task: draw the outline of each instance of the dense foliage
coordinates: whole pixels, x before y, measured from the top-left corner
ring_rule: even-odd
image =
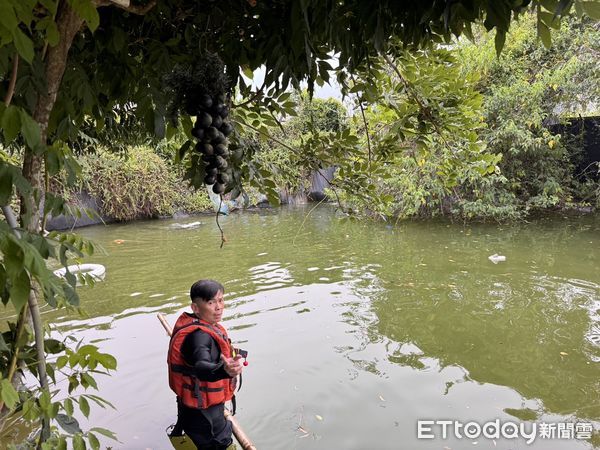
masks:
[[[183,183],[182,178],[177,176],[177,170],[172,167],[149,147],[136,147],[128,150],[127,157],[121,157],[105,151],[85,156],[81,159],[82,173],[81,182],[78,188],[92,195],[99,203],[100,211],[103,216],[120,221],[126,221],[135,219],[152,218],[171,215],[175,212],[195,213],[204,211],[212,206],[205,190],[194,192]]]
[[[461,205],[466,216],[496,215],[502,217],[520,217],[540,209],[574,206],[578,203],[597,205],[598,199],[589,197],[575,177],[574,166],[582,149],[571,144],[559,134],[554,134],[552,126],[579,115],[593,113],[600,103],[600,74],[597,63],[597,55],[600,48],[600,31],[596,25],[588,22],[577,22],[571,19],[563,20],[562,28],[554,33],[552,51],[532,42],[534,17],[526,15],[513,30],[501,59],[494,58],[490,40],[483,38],[475,45],[464,45],[460,50],[463,64],[463,73],[483,73],[478,86],[484,96],[484,115],[487,126],[482,135],[492,153],[502,155],[499,174],[480,181]]]
[[[362,193],[344,189],[344,200],[358,213],[365,212],[385,218],[423,217],[442,214],[468,219],[516,219],[541,210],[598,204],[600,191],[597,182],[576,179],[574,169],[582,149],[580,140],[568,140],[552,131],[554,126],[573,116],[592,113],[599,103],[600,75],[596,60],[599,48],[600,33],[596,24],[565,19],[562,27],[554,33],[554,46],[550,51],[533,40],[536,18],[526,14],[513,28],[501,58],[496,58],[494,39],[480,31],[474,43],[463,42],[451,50],[426,50],[420,53],[410,52],[395,59],[396,68],[382,66],[373,78],[378,81],[350,89],[370,98],[366,116],[370,128],[374,156],[383,153],[384,157],[374,160],[371,168],[378,168],[377,191],[390,198],[388,202],[374,202]],[[341,165],[338,184],[343,185],[348,173]],[[367,148],[368,140],[363,138],[363,146]]]

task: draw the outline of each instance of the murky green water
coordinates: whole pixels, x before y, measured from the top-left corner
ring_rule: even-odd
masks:
[[[206,277],[224,282],[229,303],[224,323],[234,340],[250,354],[238,403],[238,419],[259,449],[396,449],[525,448],[556,449],[591,448],[586,440],[537,438],[531,447],[519,440],[441,438],[437,428],[435,439],[417,440],[417,420],[506,421],[537,423],[582,422],[600,425],[600,217],[543,220],[514,226],[482,225],[465,227],[443,223],[407,223],[396,227],[343,220],[327,206],[308,214],[309,208],[244,213],[221,219],[229,243],[219,250],[220,237],[213,218],[188,218],[178,223],[204,222],[196,228],[178,228],[176,220],[158,221],[82,229],[81,233],[105,247],[107,255],[96,255],[88,261],[106,265],[106,281],[80,291],[88,319],[61,317],[61,330],[95,342],[120,360],[116,376],[100,380],[101,394],[119,409],[93,411],[92,424],[114,430],[121,440],[113,448],[134,449],[168,449],[164,429],[175,420],[175,398],[168,387],[165,362],[168,340],[155,315],[163,311],[172,323],[188,303],[187,293],[192,281]],[[495,265],[487,257],[497,252],[507,260]]]

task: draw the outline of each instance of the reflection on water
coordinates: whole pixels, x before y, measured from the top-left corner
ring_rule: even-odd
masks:
[[[260,449],[466,448],[472,440],[416,440],[417,419],[579,421],[600,422],[600,218],[587,217],[580,220],[543,220],[533,224],[504,227],[485,225],[466,227],[441,223],[409,223],[396,227],[347,221],[335,215],[332,209],[323,206],[306,217],[308,208],[233,215],[221,220],[229,242],[220,250],[220,233],[210,220],[189,219],[190,226],[174,220],[88,228],[81,232],[101,244],[107,252],[89,259],[107,266],[106,281],[80,291],[87,318],[46,314],[60,323],[59,332],[94,342],[119,360],[117,375],[99,380],[102,395],[117,407],[117,411],[95,409],[90,423],[117,431],[121,442],[112,447],[128,449],[168,449],[163,430],[174,420],[175,404],[166,379],[167,338],[155,316],[162,311],[172,323],[188,303],[188,287],[200,277],[216,278],[226,285],[228,306],[224,323],[235,341],[250,352],[242,389],[238,396],[239,420]],[[586,441],[538,440],[531,448],[555,449],[590,448]],[[524,442],[478,440],[477,448],[524,448]],[[487,257],[495,253],[505,255],[507,260],[494,266]]]

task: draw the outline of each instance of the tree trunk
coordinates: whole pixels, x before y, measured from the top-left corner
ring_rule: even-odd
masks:
[[[60,38],[56,46],[50,48],[46,56],[46,91],[39,93],[37,102],[32,118],[38,123],[41,133],[41,143],[46,146],[48,135],[48,125],[51,112],[55,104],[57,96],[67,64],[69,50],[76,35],[84,22],[70,6],[68,1],[62,1],[59,6],[56,21]],[[44,152],[38,153],[32,149],[25,149],[22,173],[32,186],[33,192],[21,200],[21,224],[23,228],[32,233],[39,232],[45,201],[45,175]],[[33,284],[28,304],[33,322],[38,360],[38,368],[40,383],[43,390],[48,391],[48,385],[44,344],[43,326],[39,309],[39,291]],[[38,448],[48,439],[50,432],[49,422],[43,419],[41,436],[38,444]]]
[[[47,131],[50,115],[55,103],[68,60],[68,53],[74,38],[84,22],[70,6],[68,0],[60,3],[56,21],[60,38],[58,44],[54,47],[50,47],[46,56],[46,91],[39,93],[37,103],[32,117],[39,125],[41,132],[41,143],[45,145],[48,137]],[[26,148],[24,156],[23,169],[23,175],[31,184],[34,191],[34,196],[23,199],[21,207],[21,225],[31,232],[39,231],[41,215],[42,215],[45,201],[45,176],[44,155],[36,154],[32,149]]]

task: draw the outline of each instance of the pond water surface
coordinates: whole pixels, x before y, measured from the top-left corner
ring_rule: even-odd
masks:
[[[476,449],[518,448],[563,449],[593,448],[585,439],[548,439],[539,435],[531,446],[523,439],[457,438],[450,429],[446,440],[441,438],[441,428],[432,427],[433,439],[417,439],[417,420],[446,420],[526,424],[553,424],[567,434],[576,427],[582,438],[588,423],[598,430],[600,422],[600,217],[557,218],[516,225],[472,225],[414,222],[395,225],[346,220],[326,206],[246,212],[220,219],[228,241],[220,250],[220,235],[212,216],[85,228],[78,231],[106,249],[85,261],[106,265],[106,280],[80,292],[87,318],[60,317],[47,313],[58,321],[61,332],[91,341],[118,358],[119,368],[113,377],[99,377],[100,394],[115,405],[117,411],[94,408],[90,423],[116,431],[120,443],[104,442],[116,449],[169,449],[164,429],[175,421],[175,400],[167,384],[166,356],[168,340],[155,314],[164,313],[172,324],[187,306],[189,286],[199,278],[215,278],[226,286],[227,309],[223,321],[236,345],[250,352],[241,390],[238,394],[238,420],[259,449]],[[495,253],[506,256],[506,261],[494,265],[487,257]]]

